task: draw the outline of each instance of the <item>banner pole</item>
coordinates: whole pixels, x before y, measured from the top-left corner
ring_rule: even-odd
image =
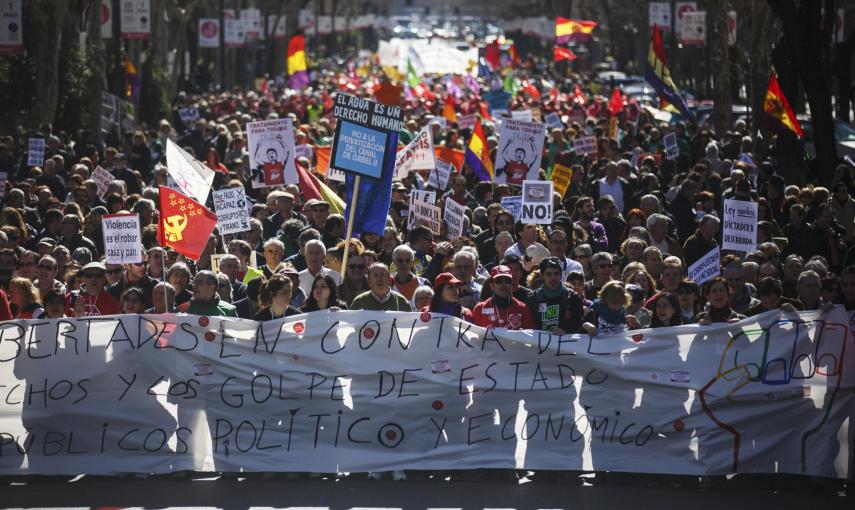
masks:
[[[361,176],[357,174],[354,181],[354,190],[350,206],[350,210],[348,215],[348,219],[343,257],[342,258],[342,269],[341,274],[343,283],[345,280],[349,251],[351,237],[355,214],[356,206],[357,203]]]
[[[162,260],[162,274],[163,282],[168,283],[167,273],[166,266],[165,262],[167,254],[165,246],[163,247],[161,256]],[[168,294],[167,287],[168,286],[164,285],[164,294],[165,310],[168,314],[170,311],[168,300]]]

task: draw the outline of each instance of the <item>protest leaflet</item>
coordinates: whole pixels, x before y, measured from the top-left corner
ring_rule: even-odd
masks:
[[[402,110],[396,106],[389,106],[362,98],[338,92],[333,109],[333,115],[338,119],[331,154],[330,166],[351,173],[374,179],[380,179],[386,157],[395,157],[396,146],[390,146],[391,134],[400,131],[402,124]]]
[[[121,264],[142,263],[142,249],[140,219],[138,213],[122,213],[102,216],[102,227],[106,259],[105,264]]]
[[[103,200],[110,184],[116,178],[111,173],[99,165],[96,168],[92,174],[92,179],[96,182],[97,190],[97,195]]]
[[[444,217],[447,228],[446,235],[447,239],[454,239],[463,235],[464,225],[465,207],[449,197],[445,202],[445,215]]]
[[[471,113],[473,114],[462,115],[458,115],[457,120],[458,129],[469,129],[474,128],[475,124],[477,121],[477,114]]]
[[[663,138],[663,143],[665,148],[666,154],[666,159],[673,160],[677,158],[679,154],[679,149],[678,149],[676,133],[674,132],[668,132]]]
[[[503,208],[508,211],[512,214],[515,221],[519,221],[521,212],[522,204],[522,196],[507,196],[502,198],[500,203]]]
[[[524,223],[533,224],[550,224],[552,221],[553,209],[553,193],[554,183],[550,181],[527,180],[523,182],[523,189],[520,221]]]
[[[523,181],[537,179],[539,173],[544,141],[544,124],[513,119],[506,119],[499,129],[499,145],[496,157],[494,182],[521,186]]]
[[[416,135],[410,143],[396,154],[395,173],[395,179],[405,179],[411,170],[426,170],[433,169],[436,165],[436,161],[433,144],[432,137],[427,127],[425,127]]]
[[[573,173],[572,168],[556,163],[553,165],[551,179],[555,186],[555,191],[563,198],[566,191],[572,179]]]
[[[251,230],[249,222],[250,216],[247,206],[247,200],[245,194],[245,188],[241,187],[232,187],[213,191],[214,206],[217,217],[217,221],[218,229],[220,234],[229,234]]]
[[[688,278],[700,285],[720,274],[720,248],[716,246],[688,268]]]
[[[724,199],[724,204],[722,222],[722,249],[744,252],[752,252],[756,250],[756,244],[757,235],[756,228],[758,220],[757,202]]]
[[[527,109],[523,110],[517,110],[511,111],[511,118],[514,120],[518,120],[531,122],[533,120],[532,111],[531,109]]]
[[[436,158],[436,166],[432,168],[429,176],[428,185],[440,191],[445,191],[448,185],[448,180],[453,168],[452,164]]]
[[[179,110],[179,116],[182,122],[186,124],[192,123],[199,119],[199,113],[197,108],[193,106],[181,108]]]
[[[299,183],[295,164],[296,156],[293,127],[291,119],[275,119],[248,123],[246,127],[247,133],[250,162],[250,178],[253,188],[261,188],[295,183]]]
[[[29,138],[28,145],[28,152],[27,165],[31,167],[38,166],[43,166],[44,162],[45,140],[41,138]]]
[[[599,152],[598,151],[596,139],[594,136],[585,136],[573,140],[573,144],[574,150],[577,155],[586,155]]]

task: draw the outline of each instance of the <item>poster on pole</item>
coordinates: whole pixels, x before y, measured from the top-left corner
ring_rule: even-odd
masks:
[[[170,139],[168,139],[166,148],[167,166],[167,171],[182,192],[194,199],[201,204],[205,204],[214,178],[214,172],[198,160],[185,151]]]
[[[142,251],[141,230],[139,214],[135,213],[121,213],[102,216],[102,227],[104,244],[105,260],[106,264],[121,264],[142,263]]]
[[[448,185],[449,177],[452,172],[453,167],[452,164],[436,158],[436,166],[430,170],[428,185],[439,191],[445,191]]]
[[[257,39],[262,35],[261,12],[259,8],[249,8],[240,10],[240,17],[243,24],[243,28],[247,39]]]
[[[575,138],[573,141],[573,145],[575,153],[582,156],[599,152],[598,151],[597,144],[595,136],[584,136],[586,137]]]
[[[674,18],[674,32],[677,37],[681,36],[682,32],[682,22],[686,14],[695,12],[697,9],[697,3],[694,1],[675,1]]]
[[[527,180],[523,182],[522,193],[522,200],[520,221],[524,223],[533,224],[548,224],[552,223],[554,184],[552,181]]]
[[[122,0],[120,8],[120,22],[122,37],[126,39],[149,39],[151,28],[151,17],[150,0]]]
[[[22,53],[24,49],[23,39],[22,6],[21,0],[5,0],[0,3],[0,55],[6,55]]]
[[[522,196],[516,195],[518,196],[506,196],[502,198],[500,203],[503,209],[507,210],[512,214],[515,221],[519,221],[521,212],[522,200]]]
[[[389,147],[390,135],[400,131],[402,124],[402,112],[400,107],[387,105],[347,94],[339,93],[336,98],[332,114],[338,119],[331,154],[330,166],[351,173],[374,179],[380,179],[386,158],[395,158],[395,147]]]
[[[427,170],[436,167],[436,161],[432,137],[427,127],[425,127],[415,136],[411,142],[401,150],[396,153],[395,171],[394,178],[400,180],[406,178],[410,171],[417,170]]]
[[[679,146],[678,148],[676,133],[672,131],[666,134],[663,138],[663,142],[666,153],[666,159],[673,160],[677,158],[679,154]]]
[[[539,174],[544,142],[545,125],[541,123],[531,122],[513,119],[506,119],[502,124],[499,130],[499,145],[495,165],[496,170],[494,182],[521,186],[524,180],[532,180],[537,179]]]
[[[250,215],[247,206],[247,201],[244,187],[231,187],[213,191],[213,198],[218,228],[220,234],[230,234],[250,230]]]
[[[446,235],[447,239],[454,239],[463,235],[464,228],[465,206],[458,203],[453,199],[449,197],[445,200],[445,208],[444,219],[446,226]]]
[[[477,114],[472,113],[474,114],[460,115],[457,118],[457,124],[459,129],[473,129],[477,120]]]
[[[285,39],[287,34],[286,23],[287,19],[285,15],[269,14],[267,17],[267,21],[266,30],[272,39],[280,40]]]
[[[720,248],[716,246],[689,267],[687,273],[689,279],[701,285],[720,274]]]
[[[110,184],[116,179],[111,173],[99,165],[93,172],[91,178],[95,181],[97,189],[96,194],[103,200],[106,194]]]
[[[572,179],[573,173],[573,169],[567,166],[566,166],[557,163],[553,165],[551,179],[555,186],[555,191],[563,198]]]
[[[655,26],[659,28],[660,31],[670,32],[671,26],[671,12],[670,3],[666,2],[651,2],[649,5],[649,26],[651,29]]]
[[[215,18],[201,18],[198,22],[198,44],[200,48],[218,48],[220,41],[220,20]]]
[[[27,165],[31,167],[39,166],[40,167],[44,165],[45,144],[45,140],[42,138],[29,138],[28,143],[28,150]]]
[[[682,17],[680,37],[682,44],[686,45],[703,46],[706,42],[706,13],[703,11],[697,11],[693,12],[686,12]]]
[[[546,115],[545,119],[547,127],[551,130],[557,128],[562,130],[564,126],[558,113],[554,112],[550,112],[550,113]]]
[[[756,250],[757,242],[757,235],[756,228],[758,220],[758,204],[755,202],[725,199],[724,204],[722,222],[722,249],[744,252],[752,252]]]
[[[261,188],[295,183],[299,183],[295,163],[295,147],[293,126],[290,118],[251,122],[246,125],[250,162],[250,178],[253,188]]]

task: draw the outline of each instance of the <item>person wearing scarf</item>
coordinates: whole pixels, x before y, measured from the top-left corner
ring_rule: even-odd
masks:
[[[626,308],[631,301],[631,297],[626,291],[623,283],[616,281],[609,281],[600,290],[598,298],[594,300],[583,327],[587,333],[593,336],[601,334],[612,334],[619,333],[638,327],[637,319],[632,315],[627,313]]]
[[[708,302],[708,306],[706,310],[698,314],[696,318],[696,322],[701,325],[707,325],[711,323],[724,323],[735,322],[746,317],[738,313],[733,310],[730,303],[730,296],[726,279],[723,277],[719,276],[714,278],[707,283],[706,291]]]
[[[472,312],[467,308],[459,304],[459,288],[465,283],[457,278],[451,273],[445,272],[440,274],[435,278],[434,283],[435,292],[433,297],[429,306],[424,307],[419,311],[423,312],[440,313],[472,322]]]

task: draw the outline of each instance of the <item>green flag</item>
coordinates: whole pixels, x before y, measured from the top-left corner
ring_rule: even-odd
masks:
[[[414,88],[420,84],[421,80],[413,65],[412,61],[409,57],[407,60],[407,81],[410,87]]]

